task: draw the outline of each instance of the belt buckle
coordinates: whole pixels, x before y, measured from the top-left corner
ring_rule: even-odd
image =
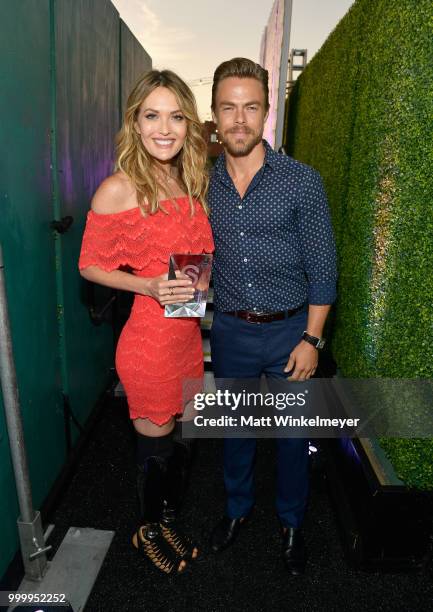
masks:
[[[269,314],[270,313],[268,313],[261,311],[255,311],[253,312],[249,311],[247,315],[247,321],[251,323],[257,324],[261,324],[263,321],[254,320],[250,319],[250,315],[252,317],[258,317]]]
[[[261,314],[255,312],[247,311],[246,317],[246,321],[249,323],[256,324],[260,324],[260,321],[254,320],[253,317],[254,317],[258,314]]]

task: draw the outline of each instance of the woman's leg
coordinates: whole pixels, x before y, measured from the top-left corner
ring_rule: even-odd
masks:
[[[166,529],[165,534],[169,537],[179,536],[182,541],[181,548],[192,559],[196,559],[198,555],[198,548],[189,538],[182,535],[179,531],[177,521],[181,505],[184,498],[188,483],[191,460],[192,448],[192,440],[182,438],[181,422],[177,421],[173,432],[173,453],[168,460],[167,466],[166,485],[162,518],[162,524]]]
[[[173,453],[172,431],[174,426],[174,418],[161,427],[156,425],[147,419],[135,419],[133,423],[136,431],[137,445],[136,455],[137,463],[137,490],[141,517],[140,521],[141,525],[133,538],[133,543],[135,547],[140,549],[151,562],[161,570],[167,573],[184,570],[186,562],[178,556],[174,548],[167,540],[161,528],[161,523],[167,476],[167,464]]]
[[[191,460],[192,460],[192,445],[195,440],[182,438],[182,423],[177,421],[173,430],[173,453],[168,461],[167,482],[167,493],[165,499],[164,515],[169,519],[170,516],[174,520],[177,516],[184,498],[188,483]]]
[[[150,420],[146,418],[137,418],[133,420],[133,424],[136,431],[137,432],[145,436],[154,437],[161,437],[170,434],[173,430],[175,426],[175,420],[173,416],[168,422],[161,426],[157,425]]]

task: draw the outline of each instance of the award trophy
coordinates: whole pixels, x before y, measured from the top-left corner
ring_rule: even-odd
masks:
[[[174,254],[170,255],[168,280],[172,280],[176,279],[176,271],[179,271],[188,276],[192,280],[195,291],[192,300],[188,302],[176,304],[170,304],[165,306],[164,317],[203,317],[205,314],[207,297],[211,272],[213,255],[209,254]]]

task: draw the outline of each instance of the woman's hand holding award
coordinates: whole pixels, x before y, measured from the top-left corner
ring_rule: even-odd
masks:
[[[203,317],[205,314],[212,264],[213,255],[204,253],[202,254],[171,254],[169,264],[168,280],[176,279],[176,272],[178,271],[188,276],[193,283],[194,293],[192,300],[186,303],[170,304],[165,306],[165,317]]]

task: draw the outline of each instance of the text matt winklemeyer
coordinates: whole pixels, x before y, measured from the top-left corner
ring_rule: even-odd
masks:
[[[238,417],[222,415],[222,416],[215,418],[204,417],[203,415],[198,415],[194,417],[194,425],[198,427],[297,427],[337,427],[341,428],[348,427],[357,427],[360,420],[359,418],[327,418],[318,416],[310,417],[294,417],[290,415],[279,415],[255,417],[251,415]]]

